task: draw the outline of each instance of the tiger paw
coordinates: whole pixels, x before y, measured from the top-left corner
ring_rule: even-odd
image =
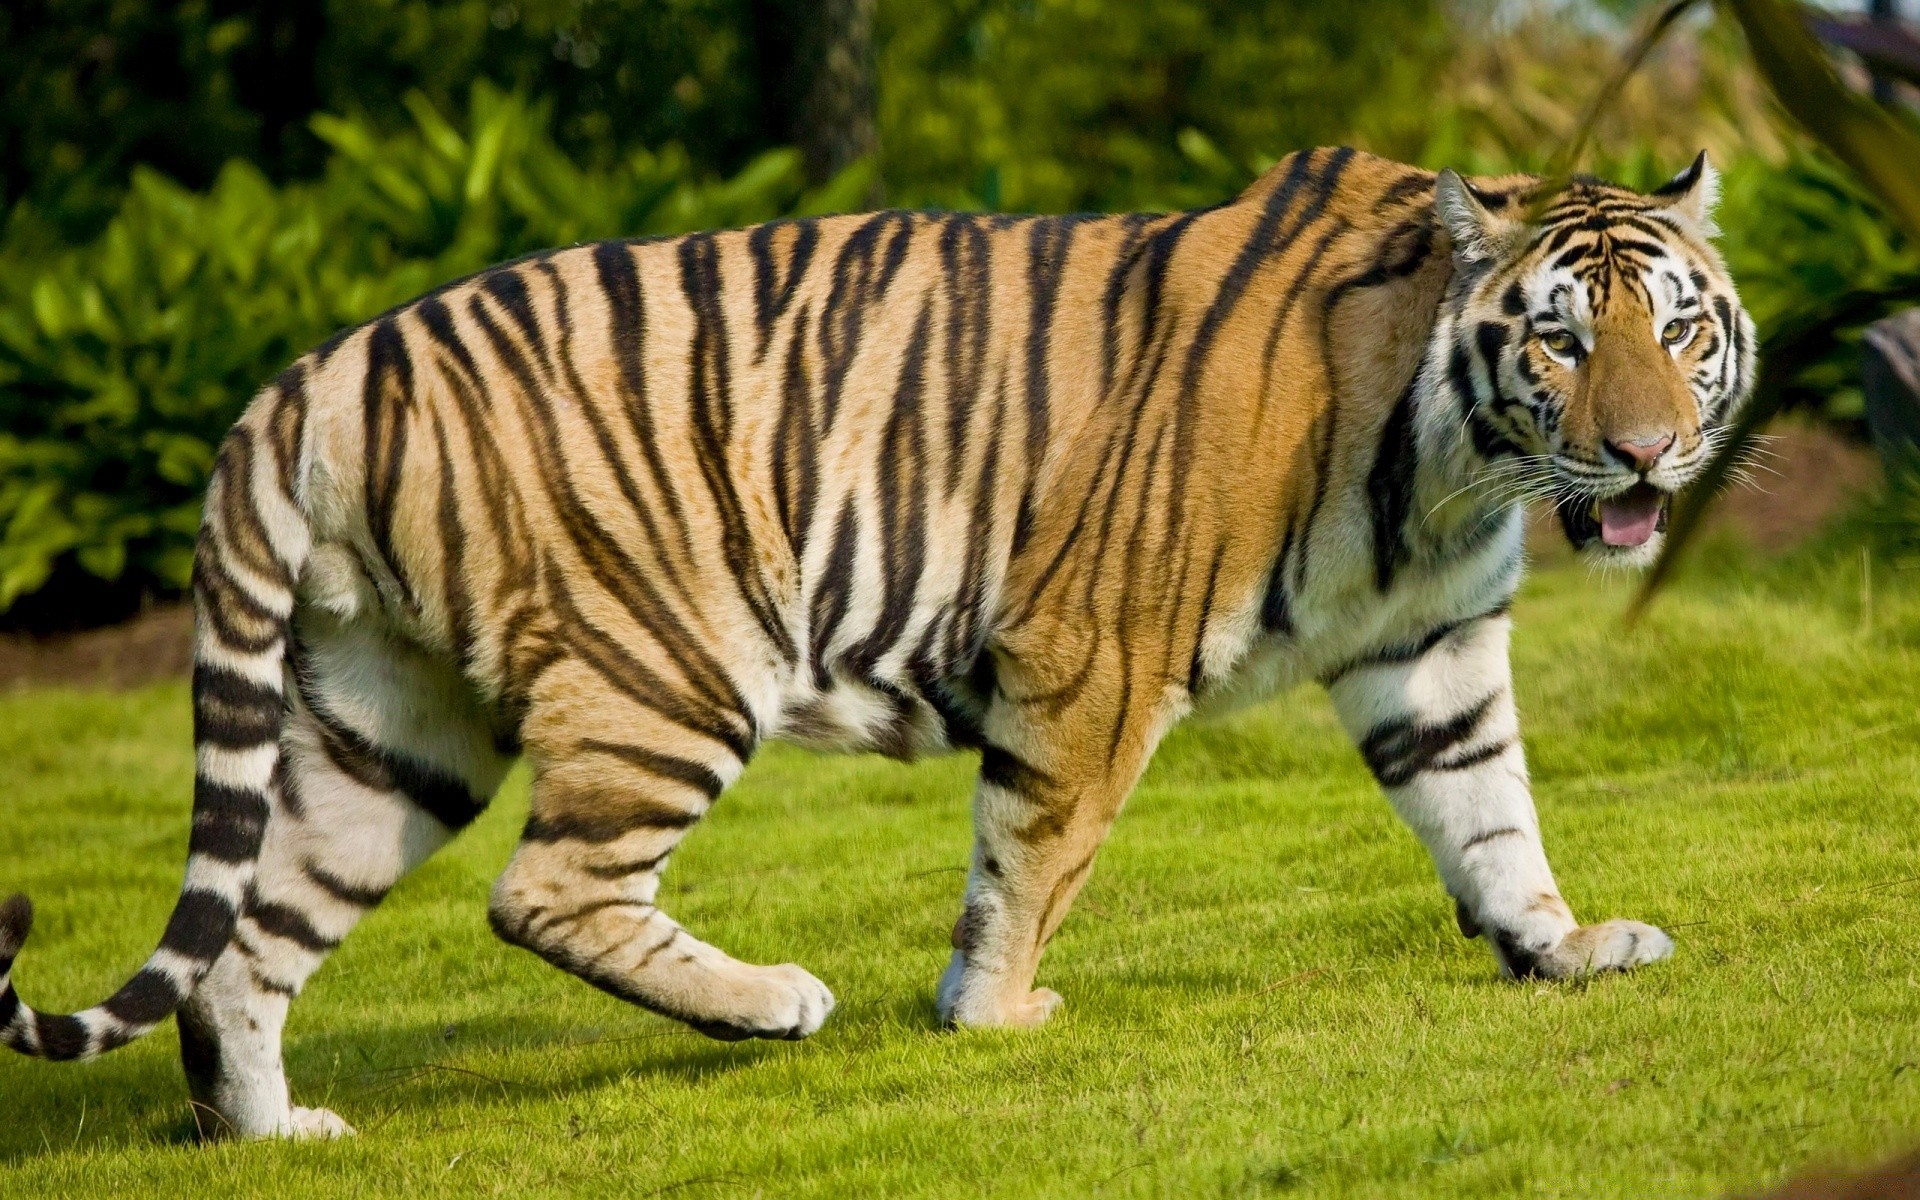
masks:
[[[1653,926],[1631,920],[1615,919],[1591,925],[1578,927],[1564,937],[1559,944],[1538,960],[1537,973],[1554,978],[1572,978],[1612,971],[1625,971],[1670,957],[1674,949],[1673,940],[1667,933]]]
[[[356,1135],[356,1130],[337,1114],[326,1108],[296,1107],[292,1109],[290,1125],[284,1135],[294,1140],[330,1140]]]
[[[936,997],[936,1008],[942,1021],[951,1026],[978,1028],[1032,1028],[1044,1024],[1064,1000],[1058,992],[1044,988],[1023,992],[998,986],[999,981],[986,976],[984,972],[968,973],[962,953],[956,952],[940,982]]]
[[[755,1038],[798,1041],[818,1031],[836,1004],[831,991],[810,973],[793,964],[765,967],[737,964],[738,973],[724,999],[725,1010],[688,1019],[690,1026],[716,1040],[733,1041]]]

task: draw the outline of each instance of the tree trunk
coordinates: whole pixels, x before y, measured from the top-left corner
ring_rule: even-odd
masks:
[[[761,62],[768,127],[801,150],[809,182],[821,184],[855,162],[878,153],[872,39],[875,0],[754,0],[755,39]],[[877,207],[882,198],[877,171],[866,200]]]

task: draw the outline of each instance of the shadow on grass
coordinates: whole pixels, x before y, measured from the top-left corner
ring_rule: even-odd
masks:
[[[286,1061],[296,1103],[336,1107],[364,1133],[373,1134],[395,1117],[435,1114],[448,1104],[520,1105],[529,1100],[562,1099],[637,1080],[698,1087],[790,1054],[792,1048],[772,1041],[720,1042],[636,1011],[610,1013],[611,1029],[501,1014],[459,1024],[347,1025],[288,1038]],[[193,1145],[197,1139],[171,1037],[158,1044],[84,1063],[22,1063],[11,1067],[21,1120],[0,1123],[0,1169],[51,1156],[91,1150]],[[843,1013],[838,1032],[856,1054],[899,1032],[935,1033],[940,1027],[929,996],[890,996]],[[523,1075],[531,1065],[540,1077]]]
[[[779,1050],[772,1043],[711,1043],[693,1031],[651,1027],[629,1034],[582,1039],[576,1027],[501,1022],[464,1025],[456,1040],[446,1041],[434,1025],[346,1030],[292,1040],[288,1047],[288,1069],[296,1103],[338,1107],[364,1133],[374,1133],[390,1118],[409,1110],[428,1115],[448,1104],[488,1099],[501,1104],[565,1097],[640,1077],[696,1086],[754,1065]],[[16,1111],[25,1119],[0,1124],[0,1167],[90,1149],[193,1144],[196,1140],[183,1076],[171,1056],[148,1052],[124,1058],[108,1057],[86,1064],[35,1064],[26,1066],[15,1086],[33,1089]],[[546,1061],[574,1050],[598,1052],[580,1057],[577,1070],[562,1068],[539,1080],[516,1077],[514,1064],[493,1067],[493,1056],[538,1054]],[[357,1062],[370,1064],[327,1072],[327,1065]],[[438,1046],[439,1055],[421,1053]]]

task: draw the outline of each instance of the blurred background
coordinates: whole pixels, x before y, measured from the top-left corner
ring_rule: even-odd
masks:
[[[1219,201],[1291,149],[1343,142],[1416,163],[1481,172],[1542,169],[1564,146],[1651,8],[1634,0],[1400,0],[637,0],[8,0],[0,20],[0,627],[35,631],[109,623],[182,593],[201,492],[218,438],[258,385],[314,342],[445,280],[527,251],[578,240],[739,224],[781,215],[893,205],[1020,211],[1168,209]],[[1794,340],[1782,401],[1822,438],[1810,487],[1857,470],[1867,431],[1859,342],[1868,324],[1920,301],[1920,252],[1859,181],[1780,112],[1735,19],[1704,4],[1684,15],[1600,116],[1577,167],[1638,186],[1658,184],[1706,147],[1725,172],[1724,252],[1767,337]],[[1920,47],[1888,0],[1811,14],[1839,78],[1910,122]]]

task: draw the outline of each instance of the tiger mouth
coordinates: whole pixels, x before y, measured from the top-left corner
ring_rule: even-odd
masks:
[[[1597,542],[1612,550],[1625,550],[1643,545],[1655,535],[1667,531],[1672,495],[1643,481],[1614,496],[1574,496],[1559,501],[1556,510],[1568,541],[1576,550],[1583,550]]]

